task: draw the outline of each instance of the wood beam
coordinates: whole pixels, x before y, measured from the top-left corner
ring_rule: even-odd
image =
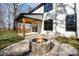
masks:
[[[25,23],[26,23],[24,18],[22,19],[23,23],[23,35],[25,38],[25,30],[26,32],[25,27]]]
[[[41,22],[41,21],[34,19],[24,18],[27,24],[28,23],[37,22]]]

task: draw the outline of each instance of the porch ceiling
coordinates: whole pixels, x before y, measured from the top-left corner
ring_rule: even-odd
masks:
[[[22,13],[14,20],[22,23],[22,19],[24,18],[26,23],[35,23],[42,22],[43,14],[37,13],[30,14],[26,13]]]
[[[41,20],[37,19],[30,18],[24,17],[23,17],[24,18],[26,23],[32,23],[30,24],[35,23],[43,22]],[[23,22],[21,18],[18,22],[22,22],[21,23]]]

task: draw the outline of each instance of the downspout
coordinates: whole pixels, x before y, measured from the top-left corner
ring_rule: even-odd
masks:
[[[74,10],[76,18],[75,17],[76,21],[76,31],[75,34],[76,32],[76,36],[78,39],[77,27],[77,18],[76,7],[76,3],[74,3]]]
[[[55,14],[55,37],[57,34],[57,18],[56,20],[57,14],[57,3],[56,5],[55,8],[56,6],[55,11],[56,9]]]

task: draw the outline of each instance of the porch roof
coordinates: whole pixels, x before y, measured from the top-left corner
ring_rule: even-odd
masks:
[[[14,20],[17,21],[21,21],[22,18],[33,19],[37,21],[42,21],[43,15],[44,14],[38,13],[34,13],[30,14],[26,13],[20,13],[19,16]]]

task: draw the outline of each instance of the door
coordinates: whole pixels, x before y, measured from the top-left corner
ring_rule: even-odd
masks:
[[[38,32],[38,25],[36,24],[35,23],[32,27],[32,32]]]

